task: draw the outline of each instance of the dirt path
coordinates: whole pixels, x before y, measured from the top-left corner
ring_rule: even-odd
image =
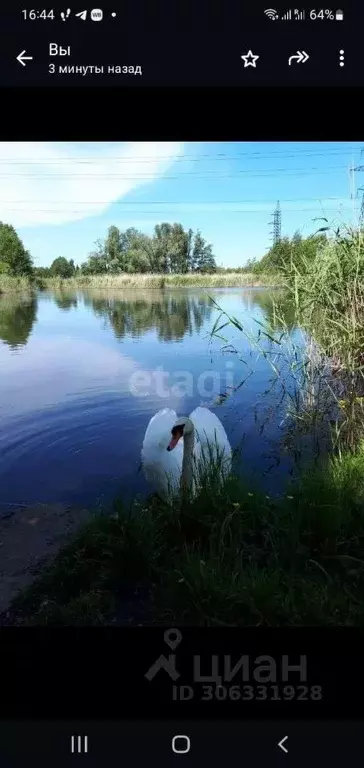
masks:
[[[0,508],[0,625],[1,623],[1,614],[7,611],[11,602],[17,593],[32,582],[37,571],[48,559],[55,555],[60,548],[77,528],[90,517],[90,511],[69,507],[58,504],[40,504],[28,507],[18,507]]]

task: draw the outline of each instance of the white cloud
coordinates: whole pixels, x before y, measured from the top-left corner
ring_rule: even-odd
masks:
[[[146,374],[153,381],[153,370],[145,367],[131,357],[122,353],[119,346],[115,348],[107,348],[97,341],[65,336],[52,335],[52,339],[32,336],[25,347],[17,351],[12,350],[0,340],[0,350],[2,358],[2,369],[0,415],[0,445],[6,443],[11,433],[13,419],[40,410],[63,406],[72,401],[77,401],[86,408],[95,406],[106,395],[112,394],[128,399],[128,410],[152,412],[165,406],[152,384],[150,393],[146,396],[142,394],[132,397],[134,382],[132,376],[137,372]],[[168,400],[168,407],[181,408],[182,397],[172,392]],[[24,381],[26,381],[26,396],[24,396]]]
[[[99,342],[67,337],[55,337],[51,339],[32,338],[20,354],[0,345],[3,358],[4,373],[2,381],[2,393],[0,409],[0,418],[3,432],[5,420],[19,414],[62,403],[71,399],[96,397],[111,390],[124,394],[128,392],[130,376],[138,369],[138,364],[130,357],[122,354],[119,349],[109,349],[102,346]],[[20,384],[27,381],[26,398]]]
[[[176,142],[86,143],[60,143],[0,142],[0,219],[17,227],[36,226],[43,224],[62,224],[102,214],[114,202],[121,199],[135,189],[151,183],[168,169],[182,150],[183,144]]]

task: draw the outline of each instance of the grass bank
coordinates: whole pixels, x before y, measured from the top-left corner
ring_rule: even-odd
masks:
[[[40,286],[39,280],[24,276],[14,277],[0,273],[0,295],[5,294],[11,293],[30,292]]]
[[[178,274],[133,274],[82,276],[67,279],[55,278],[47,278],[43,280],[44,284],[48,289],[67,288],[77,288],[114,289],[137,288],[142,289],[184,287],[196,287],[207,288],[275,285],[275,279],[270,276],[261,275],[257,276],[252,273],[244,273],[232,272],[226,273],[200,274],[196,273]]]
[[[222,488],[212,479],[196,499],[183,502],[179,499],[171,506],[154,497],[144,502],[136,502],[127,510],[117,501],[113,515],[98,515],[80,531],[30,587],[13,602],[7,623],[42,625],[167,624],[266,626],[305,625],[363,625],[364,618],[364,446],[358,452],[330,460],[303,476],[298,484],[283,497],[273,499],[250,489],[235,477],[230,477]]]

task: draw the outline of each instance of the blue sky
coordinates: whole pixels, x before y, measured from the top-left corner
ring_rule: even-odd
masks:
[[[111,224],[123,229],[133,225],[147,234],[152,234],[155,223],[180,221],[186,228],[199,229],[211,244],[218,264],[234,267],[244,264],[250,258],[263,256],[271,242],[271,220],[276,201],[280,200],[282,212],[282,234],[292,235],[296,229],[304,235],[314,232],[320,225],[313,219],[326,215],[332,223],[351,222],[358,214],[361,199],[350,199],[350,165],[364,163],[361,153],[364,143],[252,142],[162,143],[0,143],[0,220],[14,225],[37,266],[48,266],[58,255],[74,259],[77,264],[85,261],[97,238],[104,238]],[[364,183],[364,173],[356,172],[355,177],[356,190]]]

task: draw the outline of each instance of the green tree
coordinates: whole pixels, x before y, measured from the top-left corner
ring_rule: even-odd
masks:
[[[215,271],[216,265],[212,252],[212,247],[206,243],[199,232],[195,236],[191,228],[186,232],[181,224],[164,222],[156,226],[152,237],[147,235],[132,227],[121,233],[116,226],[110,227],[105,241],[96,241],[96,251],[92,252],[81,268],[84,274],[118,273],[123,272],[185,273],[193,270],[204,271]]]
[[[58,276],[62,278],[68,278],[72,277],[75,271],[74,263],[71,259],[70,263],[65,257],[58,257],[53,261],[51,265],[50,270],[52,276]]]
[[[34,267],[34,274],[36,277],[45,278],[51,277],[51,272],[49,267]]]
[[[256,269],[257,261],[255,257],[251,259],[248,259],[244,267],[240,268],[239,268],[235,271],[248,272],[246,273],[252,272]]]
[[[193,231],[190,229],[186,232],[181,224],[175,223],[172,228],[171,235],[171,271],[177,273],[186,273],[190,271],[192,266],[192,249]]]
[[[135,248],[131,248],[128,252],[127,271],[135,273],[139,272],[144,273],[150,271],[150,262],[147,253],[142,248],[138,248],[137,243]]]
[[[113,274],[116,274],[123,271],[125,264],[124,260],[125,254],[123,251],[121,241],[121,234],[119,230],[116,226],[111,226],[109,228],[103,249],[104,258],[107,266],[107,271]]]
[[[326,235],[321,233],[304,238],[299,232],[295,232],[291,239],[286,236],[279,242],[270,248],[268,252],[254,267],[254,271],[259,272],[272,272],[280,271],[286,272],[291,270],[294,264],[301,271],[305,271],[309,263],[313,261],[318,251],[327,241]]]
[[[88,257],[87,261],[81,265],[81,273],[89,275],[100,274],[104,274],[108,271],[107,267],[107,263],[104,252],[104,246],[101,240],[99,239],[95,242],[96,249]]]
[[[24,247],[22,242],[13,226],[0,222],[0,273],[2,272],[12,276],[31,276],[33,272],[33,263],[30,254]]]
[[[216,271],[216,262],[212,252],[212,246],[206,242],[198,230],[194,238],[192,253],[192,271],[207,272],[211,272]]]
[[[172,226],[168,223],[162,223],[155,226],[153,239],[154,249],[154,255],[152,271],[156,272],[167,273],[170,271],[170,262],[171,256],[170,252],[171,234]]]
[[[155,226],[154,237],[154,242],[156,257],[155,270],[153,271],[166,273],[171,272],[187,272],[189,256],[188,238],[181,224],[172,224],[164,222]]]

